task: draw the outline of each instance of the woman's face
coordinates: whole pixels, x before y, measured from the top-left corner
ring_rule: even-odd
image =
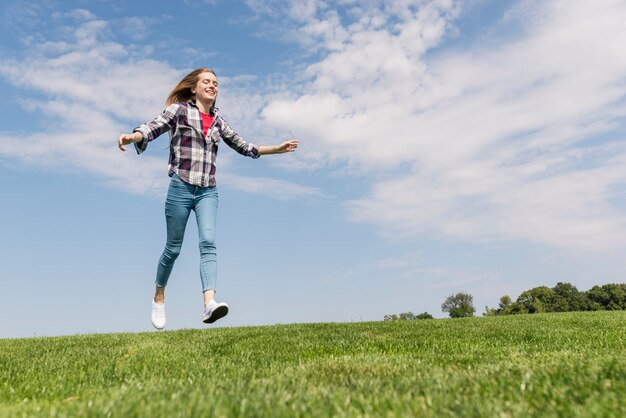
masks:
[[[209,72],[204,72],[198,75],[198,80],[195,87],[195,90],[192,90],[196,97],[196,100],[202,101],[203,103],[212,105],[214,103],[218,93],[218,82],[216,77],[213,73]]]

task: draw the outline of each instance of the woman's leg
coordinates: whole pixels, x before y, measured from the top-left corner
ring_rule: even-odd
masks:
[[[200,272],[205,308],[203,314],[203,322],[208,323],[212,323],[228,314],[229,309],[227,304],[223,302],[218,303],[214,300],[217,271],[217,260],[215,240],[216,219],[218,202],[218,196],[216,188],[209,188],[203,190],[196,202],[195,210],[199,234],[199,246],[201,258],[200,267]]]
[[[205,307],[211,300],[214,300],[215,294],[215,290],[212,289],[210,290],[203,291],[203,295],[204,303]]]
[[[164,287],[159,287],[157,286],[155,290],[154,301],[155,303],[159,304],[163,304],[164,302]]]
[[[185,230],[189,215],[193,205],[193,187],[186,184],[174,174],[169,187],[167,198],[165,204],[165,211],[167,231],[167,236],[165,248],[160,258],[158,265],[155,283],[157,288],[164,288],[167,284],[169,278],[174,264],[180,253],[184,237]],[[155,297],[155,302],[157,297],[163,298],[163,290],[157,290]]]
[[[167,284],[169,278],[174,264],[181,250],[185,230],[189,215],[193,205],[193,187],[186,184],[174,173],[171,180],[165,204],[165,209],[167,232],[167,236],[165,248],[160,258],[155,281],[156,285],[155,295],[153,299],[151,320],[154,327],[158,329],[165,329],[166,321],[164,298],[164,289]]]
[[[195,211],[198,228],[199,238],[200,262],[200,273],[202,288],[205,298],[205,304],[212,299],[215,292],[217,273],[217,256],[215,238],[216,240],[216,221],[218,202],[217,188],[213,187],[204,190],[197,197]],[[206,296],[210,296],[208,300]]]

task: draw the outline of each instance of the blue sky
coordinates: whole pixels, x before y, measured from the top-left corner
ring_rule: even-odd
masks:
[[[626,239],[626,54],[626,5],[623,1],[491,0],[336,0],[162,1],[17,1],[0,7],[4,23],[0,31],[0,184],[2,195],[0,210],[0,281],[2,288],[0,338],[150,330],[150,303],[156,266],[166,238],[163,205],[167,182],[167,137],[158,138],[142,156],[117,151],[116,137],[159,114],[169,89],[192,68],[215,68],[221,83],[219,105],[228,122],[248,141],[269,146],[294,136],[302,140],[297,153],[251,160],[222,147],[218,158],[218,299],[228,301],[232,311],[217,327],[300,322],[382,320],[385,314],[412,311],[444,316],[439,307],[446,296],[461,291],[473,293],[478,315],[506,294],[515,297],[528,288],[566,281],[585,291],[597,283],[624,282]],[[196,228],[192,219],[167,290],[168,329],[202,328]]]

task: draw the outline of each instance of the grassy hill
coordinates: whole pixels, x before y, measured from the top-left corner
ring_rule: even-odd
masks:
[[[63,416],[164,417],[186,416],[211,417],[265,416],[270,417],[388,416],[407,417],[525,417],[626,416],[626,311],[506,316],[478,318],[388,322],[305,324],[142,333],[0,340],[0,417]]]

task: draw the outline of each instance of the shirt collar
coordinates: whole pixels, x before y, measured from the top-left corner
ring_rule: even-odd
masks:
[[[187,102],[189,103],[194,107],[199,110],[198,105],[197,107],[196,100],[194,99],[192,99]],[[216,116],[219,110],[220,109],[216,107],[212,107],[212,116]]]

